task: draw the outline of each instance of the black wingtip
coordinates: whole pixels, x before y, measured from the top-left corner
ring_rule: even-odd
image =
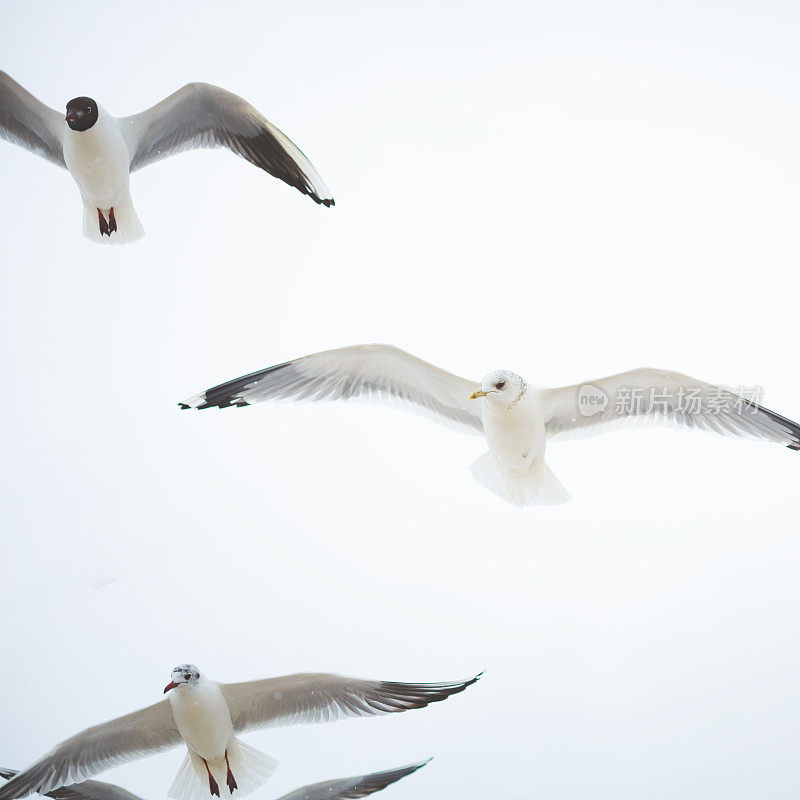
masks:
[[[331,207],[335,206],[335,201],[332,197],[327,199],[322,199],[321,202],[325,207]]]
[[[181,410],[187,410],[191,408],[191,406],[185,403],[182,402],[177,404]]]
[[[196,406],[197,410],[203,410],[211,408],[217,408],[222,409],[232,407],[245,407],[251,404],[241,399],[226,398],[225,399],[214,402],[207,401]]]
[[[245,407],[251,404],[239,396],[244,389],[249,388],[267,375],[290,366],[293,362],[289,361],[260,370],[230,381],[215,386],[196,396],[197,400],[202,398],[204,402],[193,405],[198,411],[216,407],[222,409],[232,407]]]
[[[786,444],[786,447],[794,451],[800,451],[800,424],[797,423],[760,405],[749,403],[748,405],[753,406],[768,417],[774,422],[786,429],[793,440]]]

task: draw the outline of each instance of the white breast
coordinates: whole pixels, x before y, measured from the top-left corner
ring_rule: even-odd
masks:
[[[172,690],[168,695],[177,727],[187,746],[207,760],[215,760],[224,756],[225,751],[233,737],[233,732],[229,708],[219,687],[215,682],[201,677],[194,685],[187,684]]]
[[[534,391],[529,389],[525,399],[510,409],[506,407],[495,409],[488,403],[484,404],[483,421],[486,438],[490,449],[501,463],[507,468],[514,471],[527,470],[531,464],[539,463],[544,457],[546,439],[543,418]]]
[[[99,106],[98,121],[87,131],[72,131],[66,124],[63,145],[64,158],[67,168],[78,185],[82,195],[90,204],[105,211],[127,199],[129,195],[129,167],[130,157],[124,140],[115,119]]]

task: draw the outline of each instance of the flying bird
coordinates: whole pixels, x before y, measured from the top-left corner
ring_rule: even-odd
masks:
[[[78,186],[83,203],[83,233],[91,241],[121,244],[139,240],[145,234],[132,202],[129,189],[130,173],[164,158],[189,149],[224,147],[327,207],[334,205],[332,196],[314,167],[294,143],[243,99],[221,88],[203,83],[188,84],[148,110],[129,117],[114,118],[93,98],[82,96],[68,101],[65,115],[43,104],[5,73],[0,70],[0,137],[18,145],[69,171]]]
[[[14,800],[34,793],[44,794],[81,782],[109,768],[185,744],[188,752],[167,795],[178,800],[205,800],[210,797],[243,797],[258,788],[275,770],[277,761],[242,742],[238,735],[255,729],[305,723],[334,721],[345,718],[382,715],[425,707],[462,691],[479,679],[480,675],[465,681],[445,683],[403,683],[366,680],[321,673],[298,674],[242,683],[220,684],[201,674],[196,666],[184,663],[175,668],[164,691],[168,698],[148,707],[85,730],[59,744],[31,766],[21,772],[0,788],[0,800]]]
[[[674,372],[644,368],[567,387],[545,388],[532,386],[518,374],[503,369],[490,372],[479,382],[456,376],[390,345],[370,344],[325,351],[273,366],[214,387],[178,405],[184,409],[224,408],[280,399],[309,400],[362,400],[406,407],[447,426],[485,437],[489,450],[471,466],[471,474],[481,484],[515,506],[554,505],[568,501],[569,495],[545,463],[546,444],[553,440],[592,435],[627,424],[673,423],[681,426],[781,444],[793,450],[800,450],[800,426],[736,393]]]
[[[278,798],[278,800],[356,800],[381,790],[395,782],[415,772],[428,763],[431,759],[391,770],[325,781],[304,786]],[[141,798],[115,785],[96,781],[88,780],[83,782],[64,786],[47,792],[45,796],[58,800],[142,800]],[[17,770],[0,767],[0,777],[9,779],[18,774]]]

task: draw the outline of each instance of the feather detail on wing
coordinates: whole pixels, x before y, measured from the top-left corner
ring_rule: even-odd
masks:
[[[428,763],[430,759],[425,761],[392,770],[367,774],[359,776],[330,780],[302,787],[279,798],[279,800],[357,800],[385,788],[391,784],[413,773]]]
[[[12,800],[34,793],[45,794],[59,787],[82,782],[94,775],[114,766],[175,747],[182,741],[176,727],[169,702],[164,699],[154,705],[87,729],[64,741],[28,768],[22,771],[0,788],[0,800]]]
[[[438,683],[406,683],[366,680],[322,673],[300,673],[266,680],[220,685],[230,710],[234,729],[237,733],[255,729],[298,724],[332,722],[347,718],[390,714],[425,707],[462,691],[477,681],[480,675],[465,681]]]
[[[140,797],[113,784],[91,780],[87,780],[79,783],[63,786],[48,792],[45,796],[58,800],[142,800]],[[6,768],[0,768],[0,777],[9,779],[16,775],[19,771]]]
[[[322,352],[264,369],[212,388],[182,403],[180,407],[203,409],[213,407],[245,406],[258,402],[281,399],[308,400],[360,400],[407,407],[441,424],[471,433],[482,433],[483,429],[479,406],[469,400],[469,396],[480,387],[478,383],[456,376],[392,346],[372,344],[348,347]]]
[[[0,137],[20,146],[48,160],[58,166],[66,169],[63,153],[62,140],[66,117],[42,103],[4,72],[0,71]]]
[[[785,418],[732,391],[673,372],[644,368],[572,386],[541,390],[547,440],[590,436],[629,425],[641,426],[667,424],[714,432],[724,435],[774,442],[796,450],[800,449],[800,425]]]
[[[189,149],[224,147],[327,207],[335,204],[324,182],[312,164],[294,143],[245,100],[221,88],[203,83],[191,83],[144,112],[117,120],[131,155],[130,170],[134,171],[156,161]]]

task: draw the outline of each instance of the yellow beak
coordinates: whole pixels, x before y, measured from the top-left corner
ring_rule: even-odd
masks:
[[[484,390],[479,390],[472,393],[469,398],[471,400],[477,399],[483,397],[484,397],[490,392],[482,391]]]

